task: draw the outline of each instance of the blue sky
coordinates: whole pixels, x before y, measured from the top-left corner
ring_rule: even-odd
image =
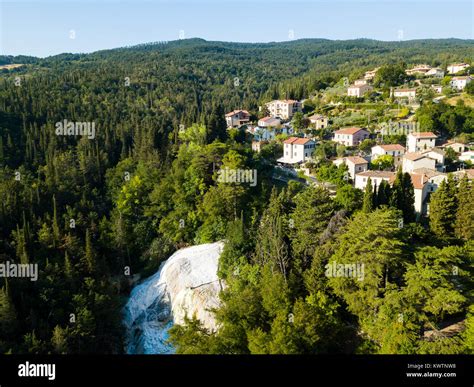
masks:
[[[148,42],[179,39],[181,30],[185,38],[200,37],[209,40],[251,42],[285,41],[294,38],[319,38],[338,39],[371,38],[382,40],[407,40],[425,38],[446,38],[451,37],[474,39],[474,0],[451,1],[447,0],[362,0],[330,1],[312,0],[302,1],[280,0],[203,0],[151,0],[123,1],[101,0],[48,0],[0,0],[0,54],[13,55],[24,54],[44,57],[64,52],[87,52]]]

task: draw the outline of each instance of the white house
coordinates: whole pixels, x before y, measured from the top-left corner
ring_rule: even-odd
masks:
[[[415,169],[426,168],[430,170],[436,170],[436,160],[428,157],[420,153],[406,153],[402,159],[402,171],[405,173],[412,173]]]
[[[457,158],[461,161],[470,161],[474,163],[474,151],[470,151],[472,150],[464,152]]]
[[[228,127],[238,127],[242,125],[247,124],[250,120],[250,116],[247,110],[235,110],[231,112],[230,112],[225,115],[226,121]]]
[[[456,153],[460,153],[464,152],[466,147],[465,144],[457,142],[453,142],[449,141],[448,142],[440,146],[441,148],[445,149],[449,148],[453,149]]]
[[[383,179],[389,183],[394,177],[396,172],[384,171],[373,170],[369,170],[364,172],[358,173],[355,176],[355,187],[364,190],[368,182],[370,177],[372,186],[379,186]]]
[[[405,149],[402,145],[396,144],[388,144],[386,145],[377,145],[371,148],[371,160],[373,161],[377,159],[379,157],[385,155],[389,155],[397,159],[404,155],[405,153]]]
[[[450,82],[450,86],[454,89],[458,90],[459,91],[463,90],[466,86],[467,84],[471,82],[473,78],[470,76],[456,76],[458,77],[453,77]]]
[[[441,68],[437,67],[435,67],[426,72],[425,75],[430,77],[443,78],[445,73]]]
[[[272,116],[279,117],[284,120],[291,119],[295,112],[302,112],[302,105],[299,101],[293,100],[275,100],[265,104]]]
[[[315,150],[315,142],[312,140],[307,138],[291,137],[284,141],[283,153],[283,157],[276,161],[287,164],[293,164],[305,162],[311,157]]]
[[[347,95],[350,96],[360,98],[365,94],[373,89],[373,87],[367,84],[361,84],[359,85],[352,85],[348,87],[347,91]]]
[[[315,114],[315,115],[308,117],[310,121],[315,127],[317,129],[323,129],[327,127],[328,125],[328,118],[322,115]]]
[[[435,146],[435,142],[437,137],[434,133],[430,132],[413,132],[407,135],[407,152],[411,152],[410,153],[422,151],[436,147]]]
[[[274,129],[265,127],[256,127],[252,132],[254,142],[255,141],[267,141],[274,140],[276,137],[276,132]]]
[[[414,190],[414,205],[415,213],[419,214],[423,214],[423,208],[424,204],[427,194],[427,184],[428,180],[426,176],[422,173],[418,174],[410,173],[411,182],[412,182]]]
[[[421,65],[417,65],[411,69],[404,70],[407,75],[414,75],[419,74],[424,75],[431,70],[432,70],[432,67],[426,64],[419,64]]]
[[[381,67],[378,67],[374,69],[369,71],[365,72],[364,79],[369,80],[370,80],[374,79],[377,72],[380,68]]]
[[[442,85],[431,85],[431,88],[435,93],[440,94],[442,93]]]
[[[436,162],[436,168],[441,168],[444,166],[445,162],[445,152],[441,149],[437,148],[433,148],[428,150],[421,152],[421,154],[427,157],[434,159]]]
[[[258,120],[258,126],[261,127],[275,127],[281,124],[281,120],[277,118],[273,117],[265,117]]]
[[[470,181],[474,180],[474,169],[460,169],[460,170],[453,172],[455,179],[459,181],[460,180],[465,176],[467,176],[468,180]]]
[[[466,63],[455,63],[448,66],[447,65],[447,70],[449,74],[455,74],[466,69],[470,67],[470,65]]]
[[[361,85],[365,85],[367,84],[367,80],[365,79],[358,79],[354,81],[354,85],[358,86]]]
[[[393,96],[396,98],[407,98],[411,99],[416,97],[416,88],[400,88],[402,89],[397,89],[393,90]]]
[[[369,133],[367,130],[357,127],[351,127],[349,128],[345,128],[334,132],[334,141],[343,145],[348,146],[356,146],[360,144],[363,140],[369,138]]]
[[[421,168],[413,171],[410,175],[414,189],[414,202],[415,212],[419,214],[427,214],[427,199],[429,195],[437,190],[442,181],[447,179],[447,174],[441,172],[430,170],[425,168]]]
[[[359,156],[349,156],[351,157],[346,157],[335,160],[333,163],[337,165],[345,164],[348,168],[348,172],[352,180],[354,180],[357,173],[364,172],[368,170],[368,161],[363,158]]]

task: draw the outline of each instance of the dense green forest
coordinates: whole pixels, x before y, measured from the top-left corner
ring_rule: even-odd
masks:
[[[473,187],[465,180],[458,186],[450,181],[433,196],[434,216],[420,223],[412,219],[411,185],[399,174],[393,188],[387,187],[375,194],[369,189],[362,198],[351,186],[342,184],[334,201],[327,191],[292,182],[286,186],[271,179],[272,168],[267,161],[275,150],[268,148],[254,154],[244,133],[226,130],[225,112],[242,107],[257,116],[262,103],[277,97],[301,99],[337,83],[343,77],[356,77],[376,66],[392,63],[444,65],[474,57],[474,42],[456,39],[400,42],[305,40],[282,43],[256,44],[224,43],[193,39],[166,43],[162,42],[87,54],[63,54],[42,59],[29,57],[0,57],[0,64],[22,63],[26,66],[0,72],[0,262],[38,263],[39,281],[11,278],[0,281],[0,352],[5,353],[122,353],[121,309],[136,275],[148,276],[178,247],[226,239],[226,246],[220,261],[219,275],[228,283],[217,318],[222,327],[216,335],[206,331],[193,319],[184,327],[175,326],[170,337],[180,353],[465,353],[474,351],[473,283]],[[323,275],[326,263],[365,262],[365,282],[349,282]],[[217,182],[216,168],[257,169],[258,183],[255,187]],[[55,135],[57,122],[94,122],[95,138]],[[460,320],[467,324],[463,334],[432,341],[423,340],[423,333]],[[421,113],[427,117],[438,113],[428,107]]]

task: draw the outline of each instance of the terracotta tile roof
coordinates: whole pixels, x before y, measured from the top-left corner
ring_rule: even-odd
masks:
[[[444,150],[436,148],[433,148],[422,152],[422,154],[427,154],[431,152],[433,152],[439,154],[443,156],[445,156],[445,154],[446,154]]]
[[[358,85],[352,84],[354,85],[351,85],[347,88],[353,89],[358,88],[356,89],[368,88],[372,88],[372,86],[365,84]]]
[[[362,130],[366,130],[359,127],[350,127],[348,128],[344,128],[334,132],[336,133],[334,134],[341,134],[352,135]]]
[[[461,178],[466,174],[469,180],[473,180],[474,178],[474,169],[466,169],[464,170],[457,171],[452,173],[459,178]]]
[[[403,88],[399,89],[395,89],[394,92],[411,92],[415,91],[416,93],[416,89],[414,88]]]
[[[359,156],[349,156],[351,157],[346,157],[346,160],[351,162],[352,163],[356,165],[361,164],[368,164],[368,161],[363,158]]]
[[[290,144],[303,145],[311,141],[313,141],[312,140],[308,138],[290,137],[283,142],[286,144]]]
[[[311,120],[312,119],[316,120],[321,119],[325,119],[326,117],[322,115],[318,114],[315,114],[307,118]]]
[[[415,161],[426,157],[428,157],[420,153],[414,152],[410,153],[406,153],[403,157],[408,160]]]
[[[395,172],[388,171],[370,170],[371,171],[366,171],[356,174],[359,176],[369,177],[373,178],[377,177],[380,178],[387,178],[389,179],[395,176]]]
[[[437,134],[436,136],[433,132],[414,132],[409,134],[412,136],[422,138],[437,138]]]
[[[249,115],[248,111],[244,110],[235,110],[231,112],[230,112],[225,115],[227,117],[235,115],[233,114],[238,114],[240,112],[244,113],[245,115]]]
[[[421,174],[425,175],[428,179],[433,178],[433,177],[443,175],[443,176],[447,175],[445,173],[434,170],[427,168],[416,168],[418,169],[414,169],[413,172],[415,174]]]
[[[381,145],[377,145],[386,151],[393,151],[397,150],[401,151],[405,151],[405,147],[399,144],[385,144]]]
[[[414,173],[410,174],[410,175],[412,183],[415,189],[423,189],[424,185],[427,183],[428,179],[424,174],[412,174]]]

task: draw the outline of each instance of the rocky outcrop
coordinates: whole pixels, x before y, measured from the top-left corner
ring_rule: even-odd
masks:
[[[144,281],[133,289],[124,310],[124,324],[127,330],[126,345],[126,353],[172,353],[173,349],[167,342],[167,331],[174,323],[183,324],[185,316],[191,317],[195,315],[209,330],[216,330],[217,326],[211,310],[219,306],[219,293],[221,289],[221,284],[217,276],[218,260],[223,248],[223,242],[210,243],[182,249],[176,252],[167,260],[163,263],[158,272]]]

